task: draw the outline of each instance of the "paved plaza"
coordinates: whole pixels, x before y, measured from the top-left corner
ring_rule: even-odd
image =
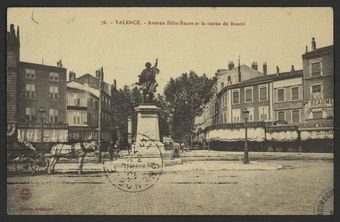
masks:
[[[161,176],[154,186],[142,192],[132,193],[119,190],[109,182],[104,173],[100,171],[93,172],[89,171],[80,176],[76,172],[58,173],[51,175],[22,176],[13,174],[9,176],[7,181],[8,201],[8,214],[69,214],[140,215],[158,214],[163,215],[206,214],[235,215],[251,214],[260,215],[272,214],[307,215],[314,214],[314,208],[322,191],[333,184],[333,160],[277,160],[255,161],[245,169],[239,161],[200,161],[188,162],[165,167]],[[26,200],[23,199],[19,192],[28,187],[32,195]],[[95,163],[84,163],[85,172],[89,164],[96,165]]]

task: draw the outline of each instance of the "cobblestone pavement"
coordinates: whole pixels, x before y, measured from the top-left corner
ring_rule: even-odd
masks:
[[[333,184],[333,161],[305,161],[299,160],[281,161],[269,161],[270,163],[282,165],[283,169],[273,170],[215,170],[211,167],[207,167],[207,170],[193,171],[164,171],[159,180],[153,187],[142,192],[132,193],[122,191],[113,186],[102,172],[80,174],[72,173],[58,173],[54,175],[21,176],[17,175],[9,176],[7,181],[8,203],[8,214],[78,214],[121,215],[159,214],[163,215],[174,214],[178,215],[189,214],[218,214],[222,215],[265,214],[313,214],[314,207],[322,191]],[[31,195],[26,201],[19,193],[25,188],[29,188]],[[201,163],[209,166],[209,160]]]

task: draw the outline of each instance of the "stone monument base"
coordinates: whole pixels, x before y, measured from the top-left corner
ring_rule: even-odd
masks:
[[[137,129],[136,142],[134,147],[135,151],[137,151],[142,155],[152,156],[157,155],[161,155],[165,152],[164,144],[160,142],[159,123],[158,118],[158,114],[161,109],[153,104],[142,104],[135,108],[135,110],[137,113]]]

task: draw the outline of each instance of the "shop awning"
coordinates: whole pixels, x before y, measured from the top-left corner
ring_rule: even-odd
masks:
[[[212,141],[224,141],[229,142],[244,141],[245,139],[245,129],[243,128],[239,128],[235,129],[220,129],[212,130],[207,133],[207,140]],[[247,132],[248,134],[248,140],[251,141],[255,141],[259,142],[264,141],[265,137],[265,133],[264,128],[248,128]]]

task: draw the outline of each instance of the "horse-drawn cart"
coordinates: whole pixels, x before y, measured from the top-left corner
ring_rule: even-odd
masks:
[[[49,160],[43,153],[39,152],[37,152],[35,148],[30,143],[24,142],[27,147],[31,149],[34,152],[28,155],[20,155],[16,158],[14,160],[15,166],[15,170],[18,172],[23,173],[29,175],[33,175],[38,172],[46,172],[49,166]]]

